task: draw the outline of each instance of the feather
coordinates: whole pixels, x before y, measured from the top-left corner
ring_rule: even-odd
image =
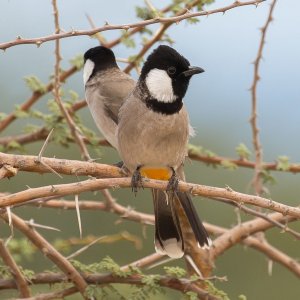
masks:
[[[176,213],[173,207],[173,199],[171,199],[169,194],[163,191],[157,190],[152,190],[155,216],[155,247],[157,252],[161,254],[165,254],[173,258],[181,258],[184,254],[184,246],[182,234],[179,221]]]

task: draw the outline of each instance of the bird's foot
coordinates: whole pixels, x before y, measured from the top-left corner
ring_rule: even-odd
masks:
[[[172,174],[168,182],[167,188],[166,191],[169,192],[174,196],[174,195],[178,190],[179,179],[178,178],[174,169],[172,168],[171,167],[172,171]]]
[[[122,161],[118,162],[112,165],[118,167],[119,168],[123,168],[124,164],[124,163],[125,162]]]
[[[136,170],[134,172],[132,176],[131,183],[132,190],[136,196],[137,193],[139,188],[143,188],[144,189],[143,183],[142,181],[142,177],[140,171],[141,166],[138,166]]]

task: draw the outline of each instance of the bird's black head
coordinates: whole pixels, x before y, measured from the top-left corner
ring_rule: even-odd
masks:
[[[112,50],[103,46],[98,46],[93,48],[92,48],[85,52],[84,57],[84,80],[85,84],[87,82],[89,78],[93,77],[97,72],[109,69],[109,68],[118,67],[116,61],[115,56]]]
[[[189,61],[174,49],[165,45],[161,45],[152,52],[148,57],[142,69],[140,79],[140,84],[146,86],[151,98],[147,104],[151,103],[151,107],[155,110],[170,110],[170,113],[180,110],[182,106],[182,100],[186,93],[190,79],[193,75],[204,72],[203,68],[195,67],[191,67]],[[158,107],[153,107],[153,105]]]

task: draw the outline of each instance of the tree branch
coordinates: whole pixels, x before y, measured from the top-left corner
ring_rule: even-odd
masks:
[[[272,20],[272,14],[277,0],[273,0],[272,4],[271,4],[267,20],[263,28],[261,29],[262,33],[258,51],[257,56],[254,62],[254,74],[253,81],[251,89],[252,101],[252,111],[250,120],[252,131],[252,136],[253,144],[255,151],[255,170],[253,180],[253,184],[256,194],[257,195],[261,195],[263,191],[261,173],[263,169],[263,159],[262,155],[263,155],[261,143],[259,137],[259,131],[257,117],[257,84],[260,79],[259,72],[260,61],[261,63],[263,49],[265,42],[266,33],[270,23]]]
[[[227,250],[234,245],[238,243],[243,239],[255,233],[265,231],[270,228],[274,226],[273,224],[266,220],[259,218],[255,218],[255,219],[241,223],[229,230],[224,234],[214,240],[214,248],[212,254],[215,258],[219,256]],[[289,217],[285,216],[280,213],[273,213],[268,216],[268,218],[274,221],[278,222],[282,222],[286,219],[290,221],[296,219]]]
[[[89,191],[94,191],[109,188],[120,188],[131,187],[131,178],[107,178],[105,179],[95,179],[89,180],[66,184],[43,186],[44,187],[31,188],[14,194],[6,195],[0,197],[0,207],[14,206],[18,204],[25,203],[30,200],[43,197],[50,197],[54,196],[58,197],[62,196],[78,194]],[[249,204],[279,212],[284,215],[300,218],[300,208],[289,206],[272,200],[257,196],[240,193],[230,189],[213,187],[209,186],[188,183],[180,181],[178,188],[184,192],[189,192],[193,195],[203,196],[210,198],[225,198],[241,204]],[[167,186],[167,182],[157,180],[143,179],[143,186],[146,188],[152,188],[166,190]],[[110,167],[114,170],[115,170],[115,167]],[[106,164],[105,167],[109,167]]]
[[[184,293],[191,291],[196,293],[200,299],[213,300],[220,300],[220,298],[215,296],[204,290],[196,286],[191,280],[184,278],[175,278],[167,276],[160,276],[157,282],[160,286],[172,289]],[[125,277],[119,277],[113,274],[82,274],[83,278],[85,279],[88,284],[102,285],[106,285],[114,283],[135,285],[142,286],[146,284],[143,281],[144,276],[139,274],[129,275]],[[67,277],[60,273],[52,273],[49,272],[37,274],[32,278],[30,284],[51,284],[65,282],[68,280]],[[16,288],[12,280],[0,280],[0,290]]]
[[[11,214],[12,222],[13,226],[23,233],[43,254],[47,257],[60,269],[64,272],[67,278],[73,282],[80,292],[85,300],[86,298],[84,295],[87,284],[84,279],[67,259],[63,256],[45,239],[36,231],[22,220],[22,219],[14,214]],[[1,213],[0,218],[3,219],[6,223],[10,222],[7,213]]]
[[[113,25],[105,24],[104,26],[100,27],[90,30],[74,30],[57,34],[41,37],[28,39],[18,38],[14,40],[0,44],[0,49],[5,50],[9,48],[17,45],[26,44],[34,44],[38,46],[46,42],[70,37],[79,36],[90,36],[100,32],[119,29],[127,30],[131,28],[142,27],[153,24],[160,23],[170,23],[168,22],[177,23],[186,19],[195,17],[206,16],[218,13],[224,13],[229,10],[239,7],[253,5],[257,6],[266,0],[255,0],[253,1],[246,1],[244,2],[236,1],[230,5],[212,10],[192,13],[187,11],[184,15],[179,16],[162,18],[158,17],[156,18],[133,23],[118,25]]]
[[[61,112],[65,119],[75,140],[79,147],[82,155],[85,160],[89,160],[91,159],[83,139],[80,131],[71,117],[68,111],[62,102],[60,95],[60,63],[61,59],[60,50],[60,39],[55,39],[55,65],[54,88],[54,95],[56,102],[60,108]],[[52,0],[54,14],[55,30],[55,34],[58,35],[60,34],[59,18],[59,14],[56,2],[56,0]]]
[[[2,239],[0,239],[0,257],[1,255],[3,261],[8,267],[16,283],[16,285],[22,298],[30,297],[31,293],[26,280],[9,251],[6,247]]]
[[[73,287],[67,288],[59,291],[55,291],[50,293],[46,293],[40,294],[39,295],[24,299],[23,300],[42,300],[59,299],[63,299],[68,296],[72,295],[78,292],[78,290],[74,285]],[[22,299],[15,299],[17,300],[21,300]]]

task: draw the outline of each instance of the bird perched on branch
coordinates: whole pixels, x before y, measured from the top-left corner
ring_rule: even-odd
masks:
[[[191,77],[204,71],[201,67],[191,67],[189,61],[172,48],[163,44],[153,51],[146,60],[137,83],[118,68],[113,52],[109,49],[99,46],[88,50],[84,56],[84,80],[86,92],[86,100],[96,123],[103,134],[118,151],[124,163],[124,167],[132,177],[132,186],[135,193],[142,184],[142,177],[164,180],[169,181],[167,191],[152,189],[155,215],[155,247],[158,252],[174,258],[178,258],[184,256],[184,239],[178,207],[182,208],[185,216],[188,220],[199,246],[206,247],[210,245],[210,240],[206,231],[198,216],[189,194],[185,192],[181,192],[177,189],[178,179],[185,180],[183,165],[187,152],[187,145],[190,131],[189,118],[183,102]]]

